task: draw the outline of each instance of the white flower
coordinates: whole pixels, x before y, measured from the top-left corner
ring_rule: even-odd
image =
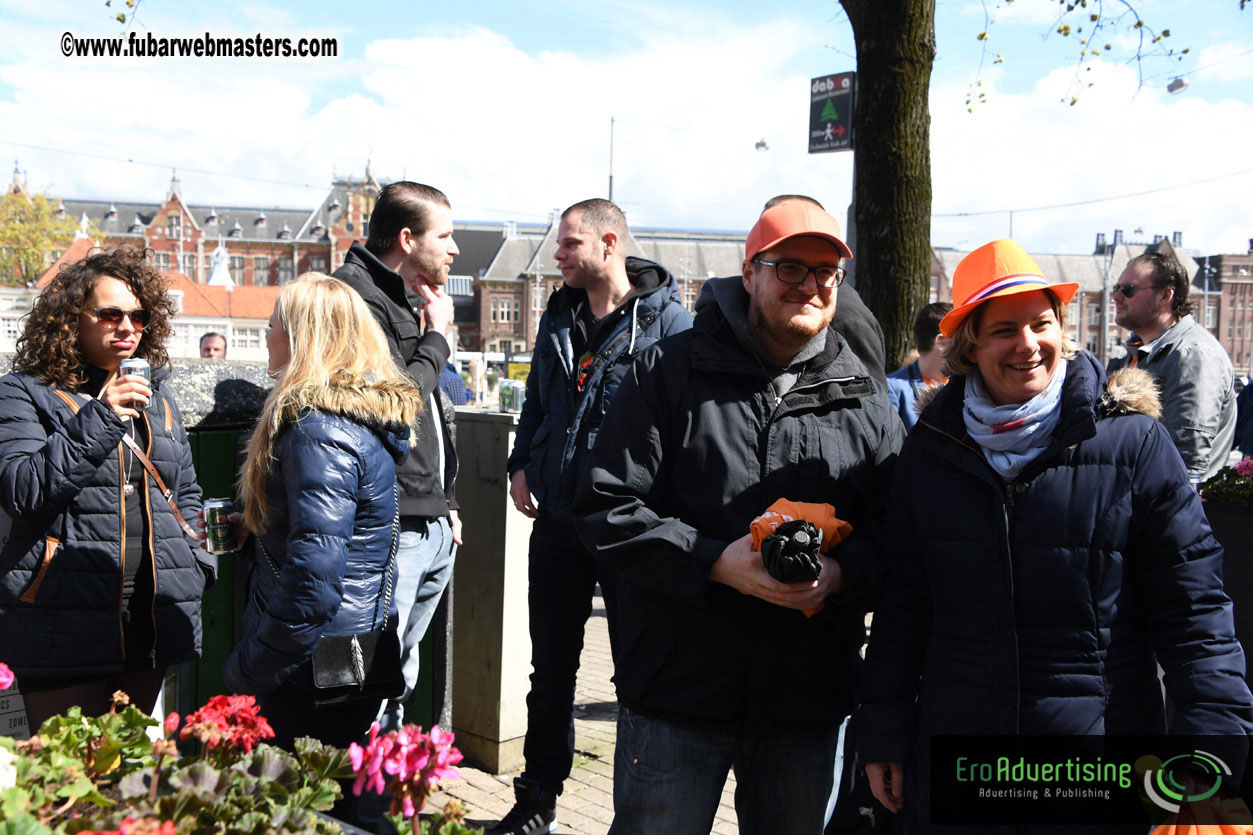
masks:
[[[4,747],[0,747],[0,791],[17,785],[17,758],[15,753]]]

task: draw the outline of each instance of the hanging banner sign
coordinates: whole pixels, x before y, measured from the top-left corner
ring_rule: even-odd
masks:
[[[846,72],[811,79],[811,107],[809,129],[809,153],[818,153],[853,149],[853,111],[855,100],[856,72]]]

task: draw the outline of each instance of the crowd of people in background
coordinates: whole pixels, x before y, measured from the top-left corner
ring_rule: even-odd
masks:
[[[1078,285],[1052,281],[1014,240],[998,239],[969,253],[953,274],[953,302],[923,305],[913,326],[915,357],[891,373],[879,324],[844,277],[851,251],[836,220],[809,196],[782,195],[767,202],[748,233],[740,275],[708,279],[691,314],[665,265],[627,255],[628,219],[607,199],[580,200],[562,213],[554,256],[564,279],[542,313],[507,476],[513,508],[532,520],[527,587],[532,660],[524,759],[513,808],[489,834],[528,835],[557,830],[557,800],[572,769],[575,677],[595,587],[605,600],[619,702],[612,835],[708,834],[730,769],[742,834],[858,832],[866,816],[852,785],[868,785],[881,827],[930,832],[931,739],[940,735],[1214,734],[1245,738],[1253,729],[1253,702],[1222,576],[1222,554],[1195,486],[1224,466],[1236,433],[1236,392],[1230,359],[1190,314],[1187,275],[1173,257],[1152,252],[1132,260],[1113,289],[1118,323],[1133,332],[1126,357],[1106,367],[1070,341],[1066,311]],[[481,396],[485,368],[479,361],[469,389],[449,361],[452,301],[443,288],[458,252],[448,197],[432,186],[398,181],[380,191],[368,230],[332,277],[309,272],[282,288],[265,335],[273,384],[238,476],[238,557],[248,576],[241,635],[223,670],[229,688],[258,697],[282,747],[307,734],[339,746],[400,726],[419,674],[419,646],[451,577],[461,536],[455,408]],[[200,656],[202,592],[216,579],[216,558],[203,547],[202,500],[163,345],[172,333],[165,283],[143,250],[119,247],[64,267],[37,299],[0,392],[0,503],[7,529],[0,552],[0,656],[17,674],[32,729],[73,705],[103,714],[117,689],[151,712],[169,667]],[[781,521],[807,523],[820,544],[804,577],[782,576],[762,540]],[[390,797],[344,793],[335,816],[383,834]],[[199,341],[203,359],[225,359],[226,339],[210,332]]]

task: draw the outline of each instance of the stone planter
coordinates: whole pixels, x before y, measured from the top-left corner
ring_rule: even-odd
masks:
[[[1206,501],[1204,506],[1215,535],[1224,548],[1224,582],[1226,591],[1234,602],[1234,616],[1237,636],[1245,647],[1247,668],[1249,654],[1253,651],[1253,505],[1210,502]]]

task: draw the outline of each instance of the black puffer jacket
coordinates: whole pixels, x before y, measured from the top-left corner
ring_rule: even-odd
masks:
[[[442,517],[459,508],[455,498],[455,479],[458,467],[452,421],[455,414],[437,382],[450,356],[450,348],[442,333],[422,333],[418,316],[408,302],[401,276],[383,264],[358,241],[351,246],[342,266],[332,275],[355,289],[366,302],[383,330],[394,358],[401,369],[406,371],[422,393],[426,407],[421,412],[411,453],[396,469],[400,486],[402,516]],[[439,439],[442,433],[444,457],[441,488]],[[432,408],[432,398],[439,399],[440,409]]]
[[[836,723],[852,709],[865,607],[876,593],[880,571],[870,536],[884,510],[889,481],[904,431],[885,395],[839,335],[828,328],[823,349],[800,367],[794,384],[778,399],[762,360],[747,352],[734,329],[746,326],[747,295],[737,282],[724,282],[716,300],[699,310],[692,329],[663,340],[640,355],[620,387],[601,430],[573,508],[576,528],[594,555],[626,579],[619,586],[619,652],[615,680],[620,701],[639,713],[740,732],[761,722],[790,727]],[[710,568],[730,542],[748,533],[750,522],[779,498],[833,504],[839,517],[853,524],[853,535],[830,554],[846,572],[846,594],[830,597],[824,610],[812,619],[709,580]]]
[[[692,316],[682,305],[676,280],[663,266],[642,258],[626,258],[626,271],[634,289],[615,323],[599,341],[593,366],[581,394],[576,395],[574,381],[579,372],[571,338],[576,308],[587,300],[586,291],[564,285],[553,293],[539,324],[531,368],[527,378],[527,394],[518,425],[513,450],[507,464],[507,472],[524,469],[529,490],[534,494],[544,513],[558,519],[568,519],[571,502],[589,452],[612,399],[635,356],[660,339],[691,327]]]
[[[0,379],[0,506],[13,520],[0,554],[0,658],[18,673],[42,677],[119,673],[123,665],[122,600],[123,509],[121,440],[126,424],[101,401],[76,396],[77,411],[38,378],[26,373],[12,373]],[[199,657],[201,638],[201,595],[216,573],[216,560],[187,538],[153,480],[145,473],[147,525],[155,570],[155,661],[158,668]],[[184,518],[194,520],[202,503],[186,434],[177,406],[162,390],[160,377],[153,377],[153,396],[145,415],[150,442],[146,452],[171,490]]]
[[[860,749],[864,762],[906,762],[906,814],[913,819],[913,832],[926,830],[929,742],[931,735],[1047,735],[1156,734],[1168,730],[1156,671],[1159,663],[1176,710],[1171,733],[1244,735],[1253,729],[1253,702],[1244,679],[1244,654],[1234,635],[1231,603],[1222,586],[1222,553],[1167,430],[1155,418],[1157,395],[1144,371],[1124,372],[1107,387],[1102,367],[1085,350],[1068,364],[1054,444],[1008,484],[986,463],[977,444],[966,436],[963,418],[964,378],[954,378],[925,409],[900,454],[883,547],[891,569],[875,619],[867,657],[864,699],[858,714]]]

